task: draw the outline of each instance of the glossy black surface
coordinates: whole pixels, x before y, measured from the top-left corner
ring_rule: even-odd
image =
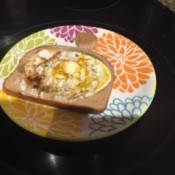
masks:
[[[5,175],[17,174],[18,175],[40,174],[45,175],[94,175],[121,175],[125,174],[130,175],[150,175],[157,174],[162,175],[166,174],[168,175],[175,174],[174,164],[175,160],[175,68],[175,21],[174,16],[169,14],[166,10],[152,1],[128,0],[120,0],[113,4],[107,8],[103,8],[106,2],[102,0],[98,10],[97,4],[93,6],[95,10],[83,7],[78,10],[79,6],[67,7],[61,3],[59,6],[60,0],[36,0],[0,0],[0,57],[2,58],[9,49],[18,41],[28,35],[39,30],[54,26],[66,24],[86,24],[109,29],[122,34],[136,42],[149,56],[154,65],[157,76],[157,91],[155,97],[151,106],[144,116],[135,124],[121,133],[105,139],[91,142],[74,143],[64,142],[57,142],[41,138],[25,131],[13,123],[0,109],[0,174]]]

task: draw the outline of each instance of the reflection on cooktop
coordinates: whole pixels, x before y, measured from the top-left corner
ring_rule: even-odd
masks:
[[[52,0],[53,3],[63,7],[66,8],[73,10],[84,11],[86,11],[101,10],[115,6],[120,0],[106,0],[108,1],[102,0],[95,0],[97,1],[91,0],[86,1],[72,0]]]

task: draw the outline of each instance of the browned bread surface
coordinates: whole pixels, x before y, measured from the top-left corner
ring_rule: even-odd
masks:
[[[104,111],[108,103],[108,101],[112,88],[114,77],[114,73],[113,68],[107,60],[95,53],[85,49],[73,47],[63,46],[53,45],[55,46],[44,46],[38,47],[26,53],[20,61],[18,65],[14,71],[5,80],[3,85],[3,89],[7,94],[21,98],[27,100],[29,100],[34,102],[43,104],[56,107],[60,107],[73,110],[76,110],[84,112],[96,112],[98,113]],[[41,98],[32,96],[28,96],[21,93],[20,87],[20,83],[25,79],[26,79],[24,71],[24,67],[25,65],[31,57],[42,49],[53,50],[76,51],[90,55],[102,61],[109,69],[113,78],[111,80],[105,88],[91,96],[81,99],[69,99],[71,100],[54,99],[53,96],[52,92],[47,92],[44,97]]]

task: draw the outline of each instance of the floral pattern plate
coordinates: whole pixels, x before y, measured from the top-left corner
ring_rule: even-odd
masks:
[[[10,119],[23,128],[37,135],[57,140],[76,141],[82,141],[93,140],[106,137],[120,132],[136,122],[148,109],[154,97],[156,88],[156,77],[154,68],[149,58],[143,50],[139,46],[129,39],[117,33],[101,28],[79,25],[66,25],[64,26],[59,26],[43,30],[32,34],[23,39],[13,46],[7,53],[2,60],[0,66],[0,102],[2,108]],[[92,50],[101,55],[109,61],[114,67],[116,77],[106,110],[102,113],[98,114],[78,113],[78,112],[59,109],[38,104],[7,95],[2,90],[3,80],[14,70],[22,56],[29,50],[42,45],[54,44],[72,46],[76,46],[75,42],[75,38],[78,32],[86,32],[96,35],[98,39],[98,45]]]

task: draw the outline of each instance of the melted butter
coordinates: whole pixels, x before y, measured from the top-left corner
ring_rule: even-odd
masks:
[[[61,78],[61,79],[63,78],[68,79],[65,77],[68,77],[68,75],[72,75],[76,73],[78,71],[79,67],[79,66],[76,62],[68,61],[64,61],[60,63],[53,68],[53,74],[54,78]]]
[[[68,59],[64,61],[61,62],[52,69],[52,76],[59,81],[59,80],[63,80],[66,82],[66,86],[70,89],[71,94],[78,93],[89,93],[93,94],[105,88],[110,81],[111,79],[111,73],[107,66],[99,60],[91,56],[83,54],[79,54],[79,58],[74,61]]]

